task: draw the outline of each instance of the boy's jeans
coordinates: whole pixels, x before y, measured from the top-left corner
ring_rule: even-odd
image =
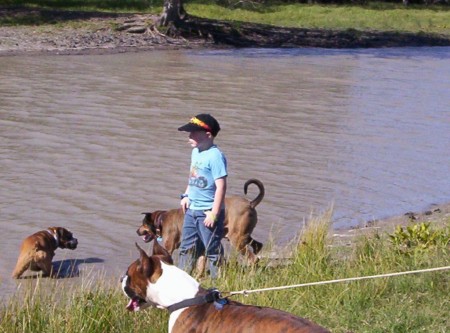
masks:
[[[221,211],[213,228],[207,228],[203,223],[206,216],[204,211],[200,210],[194,210],[188,209],[185,214],[182,232],[182,239],[179,252],[179,258],[178,267],[191,274],[195,263],[204,252],[209,262],[210,275],[212,279],[216,278],[218,273],[218,268],[223,252],[223,248],[221,244],[221,240],[223,236],[224,228],[224,220],[225,214],[224,209]]]

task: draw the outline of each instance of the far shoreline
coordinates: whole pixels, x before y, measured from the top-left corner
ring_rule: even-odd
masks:
[[[121,14],[66,12],[59,10],[46,11],[46,16],[51,15],[64,24],[0,26],[0,56],[78,55],[104,55],[131,52],[146,52],[156,50],[226,49],[235,48],[282,48],[287,49],[313,47],[311,48],[347,49],[407,47],[450,47],[450,36],[436,34],[387,31],[372,31],[312,29],[280,27],[239,21],[239,30],[235,28],[236,23],[188,16],[181,37],[171,37],[163,34],[157,29],[158,16],[153,14]],[[17,14],[17,8],[0,7],[0,18]],[[39,9],[35,9],[32,14],[39,15]],[[67,23],[73,20],[76,24]]]

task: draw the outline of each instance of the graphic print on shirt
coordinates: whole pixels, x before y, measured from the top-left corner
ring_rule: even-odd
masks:
[[[198,172],[200,168],[199,164],[197,162],[197,164],[193,166],[190,172],[189,179],[189,186],[194,186],[200,188],[206,188],[208,184],[208,182],[206,178],[202,176],[200,176]]]

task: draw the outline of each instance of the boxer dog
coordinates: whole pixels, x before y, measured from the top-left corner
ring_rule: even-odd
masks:
[[[20,252],[17,263],[11,277],[16,279],[20,278],[23,273],[28,269],[35,271],[42,271],[44,276],[52,276],[52,260],[58,247],[63,249],[65,248],[73,250],[77,247],[78,243],[77,239],[73,237],[72,233],[66,229],[61,227],[49,227],[48,229],[37,232],[34,234],[25,238],[21,245]]]
[[[153,255],[149,256],[135,243],[140,253],[140,258],[131,264],[121,280],[122,288],[126,296],[130,299],[126,308],[130,311],[138,311],[151,306],[166,309],[170,312],[168,333],[203,332],[226,333],[230,332],[287,333],[331,333],[328,330],[308,320],[277,309],[248,305],[222,298],[217,290],[204,290],[196,280],[184,271],[175,266],[169,253],[155,241],[153,247]]]
[[[259,242],[253,239],[251,235],[257,223],[257,213],[255,208],[262,200],[265,194],[264,186],[261,181],[254,179],[250,179],[244,185],[244,194],[247,194],[247,189],[250,184],[254,184],[259,188],[259,193],[255,199],[251,201],[239,196],[230,196],[225,199],[225,207],[224,238],[228,239],[233,247],[241,254],[247,258],[249,262],[253,264],[259,260],[256,255],[260,251],[263,245]],[[163,241],[163,245],[170,254],[180,246],[182,229],[184,218],[184,214],[181,208],[166,211],[160,210],[145,214],[142,224],[137,230],[137,234],[143,237],[144,242],[149,242],[155,238],[161,237]]]

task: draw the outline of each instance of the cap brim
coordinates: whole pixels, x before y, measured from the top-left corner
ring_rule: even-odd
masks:
[[[205,131],[205,129],[197,125],[192,123],[188,123],[188,124],[182,126],[178,128],[179,131],[183,131],[190,132],[198,131],[200,130]]]

